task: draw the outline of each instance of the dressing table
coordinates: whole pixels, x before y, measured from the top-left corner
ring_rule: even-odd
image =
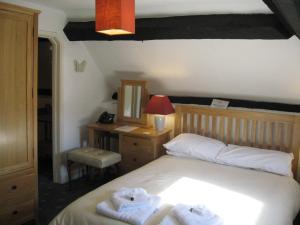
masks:
[[[122,85],[118,93],[118,115],[117,122],[112,124],[93,123],[88,125],[89,140],[88,141],[90,147],[97,147],[109,149],[110,147],[110,137],[118,137],[118,150],[122,157],[120,165],[123,172],[128,172],[138,168],[148,163],[165,154],[165,151],[162,146],[165,143],[169,141],[171,129],[166,129],[159,132],[152,128],[149,124],[148,115],[143,113],[144,109],[149,98],[147,92],[146,85],[146,81],[136,81],[122,80]],[[125,125],[133,126],[137,128],[127,132],[117,129]]]

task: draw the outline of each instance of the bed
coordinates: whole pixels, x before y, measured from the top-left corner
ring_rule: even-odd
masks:
[[[147,221],[146,225],[157,225],[175,204],[182,203],[193,205],[199,203],[207,205],[224,219],[224,225],[291,225],[300,208],[300,186],[293,178],[260,171],[240,168],[194,159],[166,155],[141,168],[112,181],[91,192],[72,203],[56,216],[50,224],[55,225],[121,225],[126,224],[96,214],[96,204],[108,198],[113,191],[123,187],[143,187],[150,193],[161,196],[162,201],[160,209]],[[215,109],[182,105],[176,106],[175,135],[182,133],[195,133],[211,137],[230,143],[279,150],[277,151],[293,152],[295,156],[293,163],[293,171],[296,176],[298,166],[300,125],[299,115],[287,115],[265,112],[254,112],[242,110],[231,110]]]

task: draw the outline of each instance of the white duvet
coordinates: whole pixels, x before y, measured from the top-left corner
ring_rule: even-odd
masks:
[[[122,187],[142,187],[152,194],[159,195],[162,199],[162,204],[159,211],[154,214],[146,223],[146,225],[157,225],[169,211],[173,205],[180,203],[191,205],[203,204],[223,219],[225,225],[292,225],[294,219],[300,208],[300,187],[298,183],[290,177],[286,177],[269,173],[227,166],[198,160],[181,158],[172,156],[164,156],[159,159],[141,168],[104,185],[80,198],[67,207],[54,218],[50,225],[121,225],[126,224],[119,221],[113,220],[96,214],[96,204],[108,198],[112,192]]]

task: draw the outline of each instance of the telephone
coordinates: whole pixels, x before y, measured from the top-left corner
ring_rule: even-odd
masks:
[[[112,124],[114,121],[114,116],[116,115],[112,114],[111,114],[105,111],[106,112],[104,112],[100,115],[98,121],[96,121],[102,123],[107,124]]]

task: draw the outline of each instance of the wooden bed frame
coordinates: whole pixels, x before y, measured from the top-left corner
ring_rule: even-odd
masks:
[[[175,130],[175,135],[182,133],[194,133],[220,140],[228,144],[233,144],[256,147],[281,151],[290,153],[294,153],[293,170],[294,176],[297,177],[300,143],[300,116],[296,115],[289,115],[271,112],[261,112],[245,110],[231,109],[221,109],[187,105],[176,105]]]

